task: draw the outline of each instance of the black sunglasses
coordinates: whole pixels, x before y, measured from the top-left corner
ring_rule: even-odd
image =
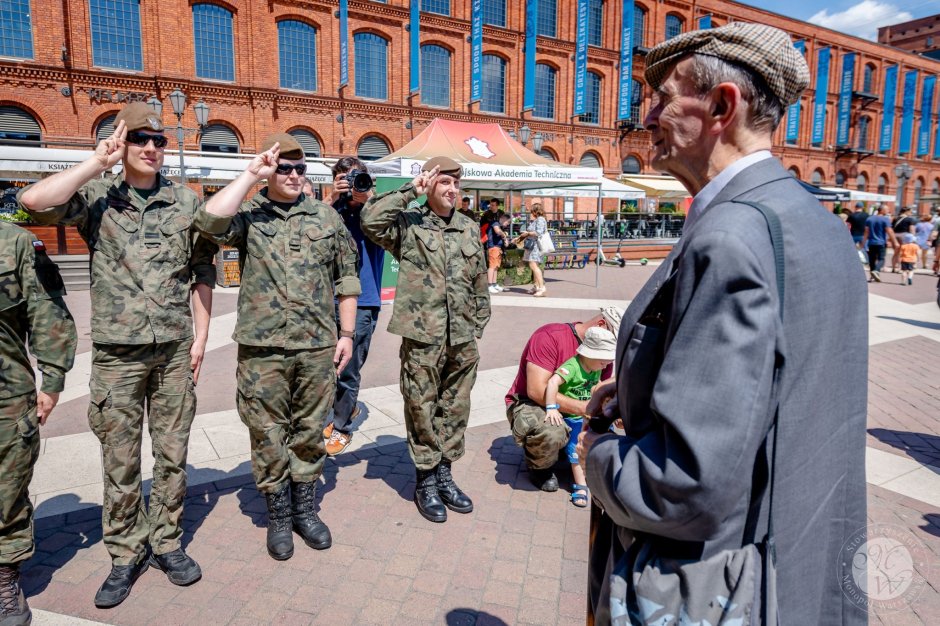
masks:
[[[153,141],[154,146],[157,148],[165,148],[169,140],[163,135],[156,135],[148,134],[137,131],[131,131],[127,133],[125,140],[130,143],[142,147],[146,146],[149,141]]]
[[[305,173],[307,168],[306,164],[295,164],[281,163],[276,166],[275,173],[283,175],[289,175],[292,170],[296,172],[299,176],[303,176]]]

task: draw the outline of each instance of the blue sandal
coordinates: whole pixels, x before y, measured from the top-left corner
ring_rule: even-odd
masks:
[[[576,484],[572,483],[572,492],[570,496],[570,500],[573,505],[580,508],[586,507],[588,503],[588,487],[585,485]]]

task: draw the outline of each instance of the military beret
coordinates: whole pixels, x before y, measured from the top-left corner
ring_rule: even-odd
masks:
[[[439,173],[448,175],[459,179],[462,174],[462,166],[451,158],[442,156],[430,158],[423,166],[421,171],[430,171],[439,166]]]
[[[658,89],[668,75],[672,67],[685,56],[695,54],[711,56],[747,68],[761,77],[784,106],[794,103],[808,86],[810,79],[809,69],[803,56],[793,45],[788,34],[781,30],[767,25],[741,22],[735,22],[718,28],[698,30],[681,34],[654,47],[647,55],[645,77],[651,88]]]
[[[305,157],[302,147],[296,139],[291,135],[287,133],[276,133],[267,137],[263,142],[261,146],[260,152],[264,152],[270,149],[275,143],[279,143],[279,157],[287,159],[304,159]]]
[[[147,105],[141,102],[135,102],[127,105],[117,115],[114,123],[115,127],[123,120],[125,123],[127,131],[140,130],[142,129],[157,132],[162,132],[164,128],[162,121],[159,116]]]

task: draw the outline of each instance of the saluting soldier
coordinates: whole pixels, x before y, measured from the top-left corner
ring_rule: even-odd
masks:
[[[77,339],[75,325],[62,297],[66,293],[57,266],[49,259],[43,243],[26,230],[0,221],[0,622],[5,626],[20,626],[30,624],[31,612],[19,583],[19,566],[34,553],[33,508],[29,499],[28,488],[40,450],[39,426],[45,423],[56,404],[64,385],[65,374],[73,365]],[[42,374],[41,385],[37,395],[34,372],[27,351],[27,342]]]
[[[294,554],[292,527],[308,546],[318,550],[331,547],[331,533],[316,511],[316,486],[327,455],[322,433],[325,417],[333,405],[337,376],[352,354],[358,296],[360,292],[355,244],[338,213],[330,206],[302,193],[306,168],[302,147],[290,134],[277,133],[264,140],[261,151],[238,178],[212,197],[197,215],[196,224],[203,234],[220,244],[237,247],[242,267],[237,322],[233,338],[238,344],[237,409],[250,434],[253,474],[259,491],[265,495],[269,516],[266,544],[271,558],[284,561]],[[242,205],[247,193],[264,178],[268,185]],[[334,295],[338,298],[340,329],[337,335]]]
[[[96,606],[103,608],[119,605],[128,596],[135,581],[151,565],[165,572],[172,584],[191,585],[202,577],[199,566],[180,546],[189,436],[196,409],[195,386],[205,351],[215,277],[214,244],[199,237],[191,222],[199,203],[196,193],[161,176],[166,141],[161,120],[143,103],[131,103],[117,115],[114,135],[98,144],[94,154],[84,162],[23,189],[18,195],[21,206],[31,212],[38,223],[75,225],[91,251],[92,365],[88,422],[101,443],[104,474],[103,541],[112,558],[112,570],[94,598]],[[145,405],[155,461],[148,509],[141,494],[141,444]],[[123,172],[102,177],[121,161]]]
[[[432,522],[446,522],[447,508],[460,513],[472,512],[473,501],[455,484],[450,466],[464,454],[464,435],[469,417],[471,390],[476,378],[479,356],[476,342],[490,318],[490,305],[484,256],[476,222],[455,210],[460,189],[461,165],[448,157],[436,157],[426,162],[420,174],[401,188],[373,197],[362,210],[362,229],[368,237],[391,253],[401,263],[390,332],[402,336],[400,381],[410,453],[417,471],[414,501],[421,515]],[[426,194],[426,199],[418,203],[418,197]]]

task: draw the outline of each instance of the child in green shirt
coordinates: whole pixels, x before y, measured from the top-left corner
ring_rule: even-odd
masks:
[[[586,480],[576,452],[577,439],[583,427],[583,415],[561,415],[556,397],[559,393],[572,399],[583,401],[589,400],[594,387],[600,382],[601,373],[615,358],[616,340],[613,334],[608,330],[597,327],[587,329],[584,342],[578,347],[577,354],[559,367],[548,381],[545,400],[546,421],[555,425],[565,424],[569,430],[569,440],[565,449],[572,469],[573,479],[571,501],[575,506],[585,507],[588,502]]]

